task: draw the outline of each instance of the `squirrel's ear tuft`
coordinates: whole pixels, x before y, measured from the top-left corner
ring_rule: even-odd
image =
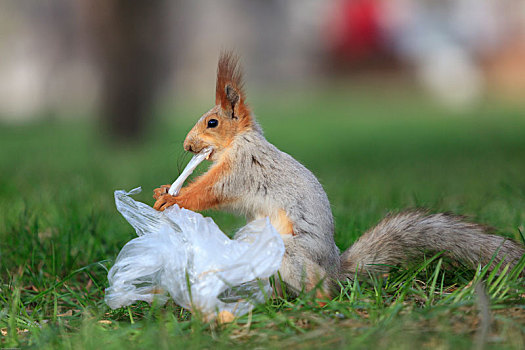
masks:
[[[216,89],[216,104],[221,106],[226,113],[233,118],[236,118],[243,115],[246,111],[246,106],[244,105],[245,97],[243,89],[243,82],[242,71],[239,62],[239,58],[231,52],[222,52],[218,63]]]

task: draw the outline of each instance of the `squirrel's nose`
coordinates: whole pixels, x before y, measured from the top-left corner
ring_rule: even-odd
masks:
[[[185,142],[184,145],[184,149],[189,152],[195,153],[199,153],[202,148],[199,148],[199,145],[195,145],[194,143],[190,142]]]
[[[188,140],[185,140],[184,144],[183,146],[186,151],[193,152],[193,150],[191,144]]]

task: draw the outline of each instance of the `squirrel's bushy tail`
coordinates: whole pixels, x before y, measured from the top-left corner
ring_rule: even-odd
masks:
[[[503,266],[509,263],[514,266],[525,252],[525,247],[511,239],[496,235],[489,234],[490,230],[487,226],[465,222],[463,217],[447,214],[429,214],[423,211],[409,211],[387,216],[379,224],[368,231],[341,256],[341,269],[344,277],[354,279],[357,270],[357,275],[368,275],[368,273],[384,273],[389,271],[391,266],[404,265],[422,259],[425,254],[433,255],[442,251],[444,255],[474,268],[480,264],[487,265],[495,254],[493,266],[504,259]]]

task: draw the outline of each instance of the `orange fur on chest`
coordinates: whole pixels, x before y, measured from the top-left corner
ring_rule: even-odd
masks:
[[[177,204],[182,207],[190,210],[199,211],[212,208],[228,200],[217,194],[213,189],[214,184],[215,184],[230,171],[230,164],[228,159],[224,158],[221,159],[204,174],[199,177],[193,182],[186,187],[183,188],[177,197]]]

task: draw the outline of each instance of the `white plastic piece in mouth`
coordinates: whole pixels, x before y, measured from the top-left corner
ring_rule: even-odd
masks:
[[[206,159],[208,159],[210,155],[213,150],[211,147],[206,147],[197,154],[194,155],[185,168],[178,178],[174,181],[169,190],[168,193],[173,196],[177,195],[182,187],[185,181],[192,173],[199,164]]]

